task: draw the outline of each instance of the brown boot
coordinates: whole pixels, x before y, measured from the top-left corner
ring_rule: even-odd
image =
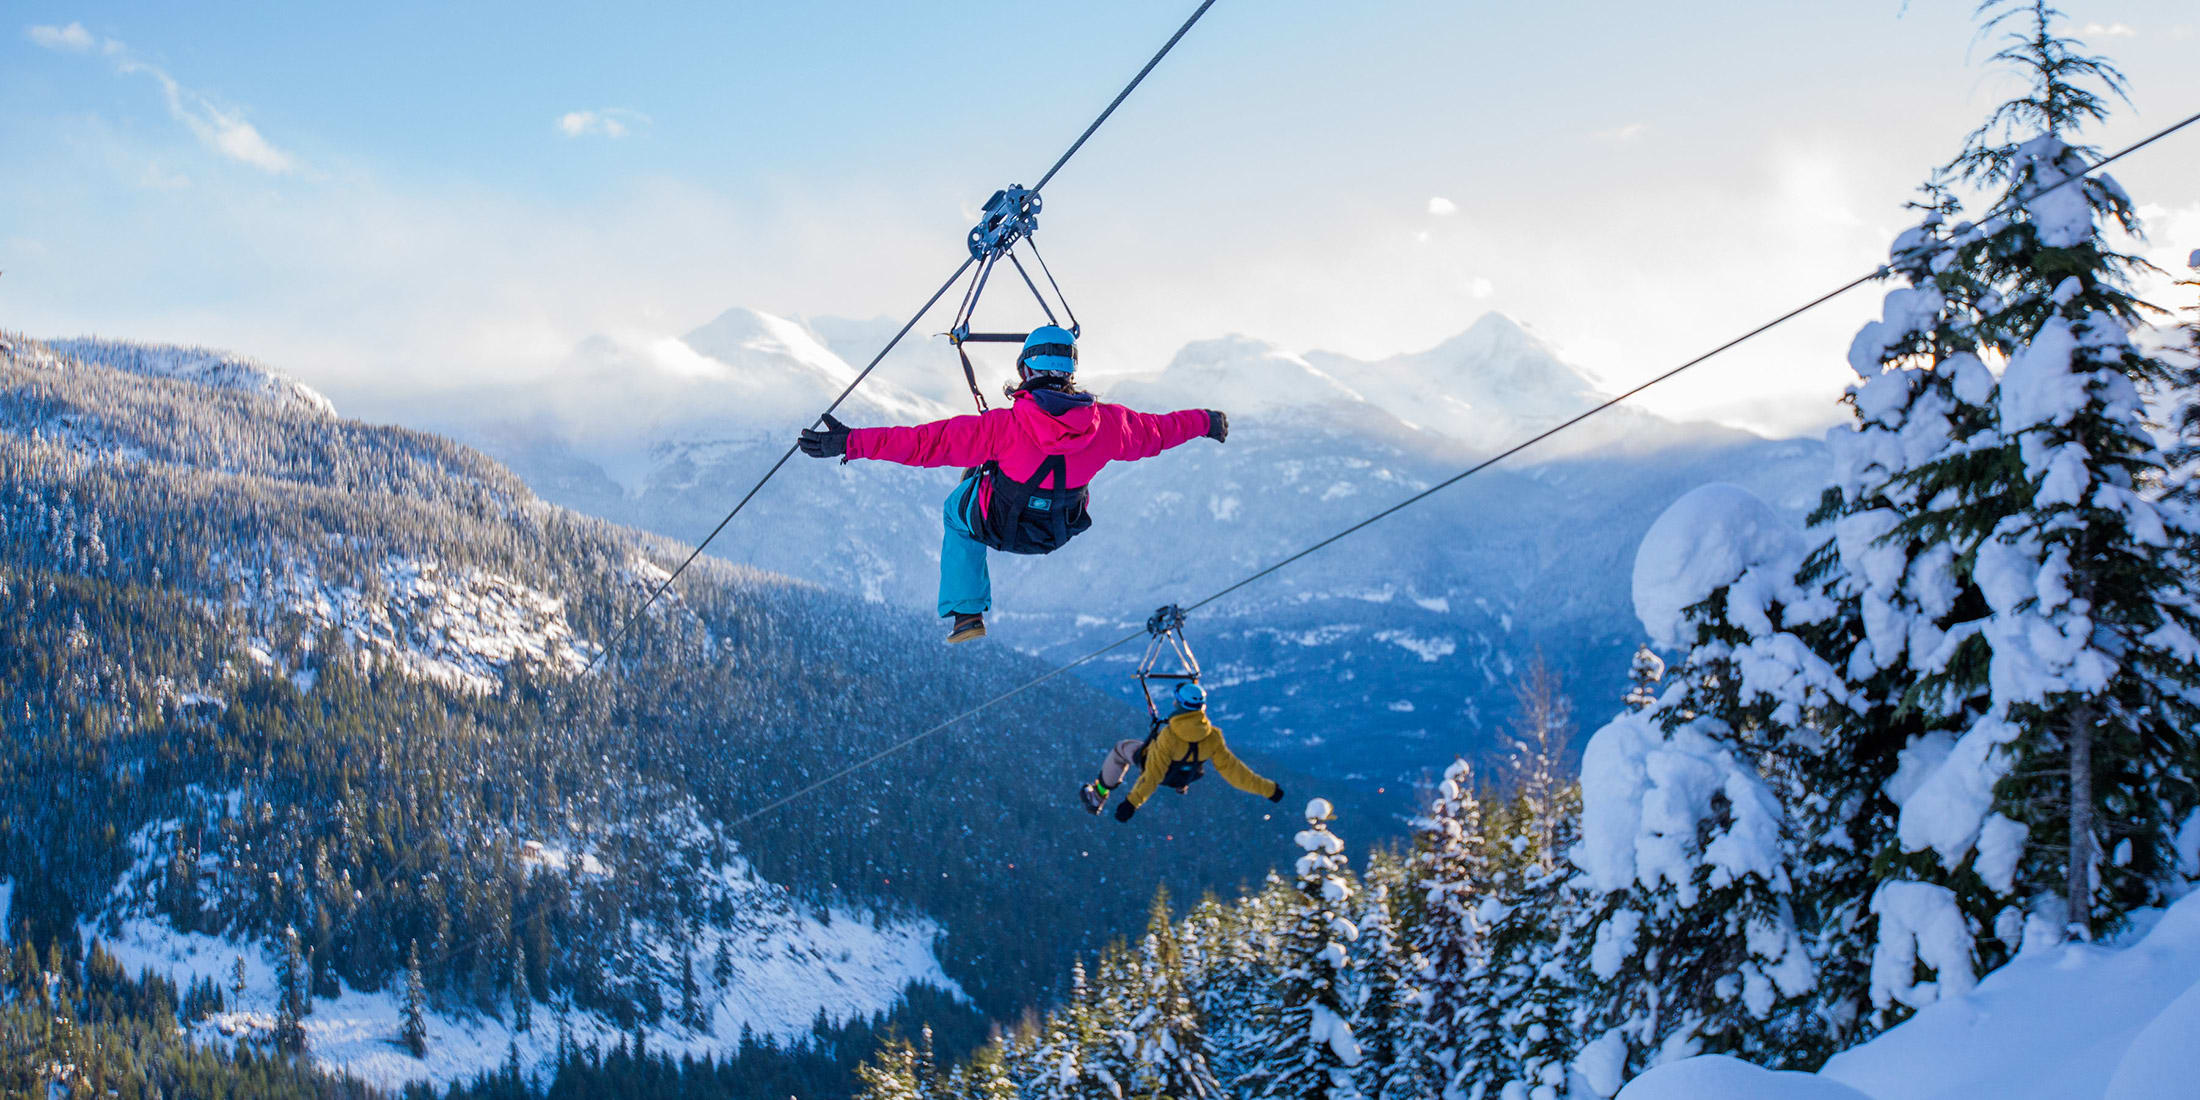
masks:
[[[951,629],[946,641],[951,644],[961,643],[983,637],[987,633],[982,614],[955,614]]]

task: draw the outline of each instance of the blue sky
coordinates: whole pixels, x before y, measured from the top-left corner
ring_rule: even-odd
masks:
[[[221,345],[269,359],[369,415],[399,417],[459,381],[545,375],[595,333],[638,339],[686,331],[734,304],[801,316],[905,314],[956,262],[970,210],[997,185],[1033,179],[1189,10],[1183,0],[1098,3],[561,4],[51,4],[11,3],[0,49],[0,325],[46,336],[86,332]],[[1649,374],[1875,264],[1904,217],[1900,202],[2011,86],[1984,66],[1968,3],[1922,0],[1704,4],[1562,3],[1523,5],[1224,0],[1049,191],[1042,241],[1089,325],[1088,362],[1155,368],[1185,341],[1230,332],[1369,356],[1427,347],[1495,308],[1525,321],[1615,387]],[[1783,429],[1827,420],[1849,334],[1874,303],[1865,293],[1659,396],[1652,407]],[[2200,13],[2186,0],[2070,1],[2071,27],[2127,70],[2134,102],[2093,138],[2110,147],[2200,108]],[[2152,216],[2163,262],[2200,246],[2200,134],[2187,133],[2117,171]]]

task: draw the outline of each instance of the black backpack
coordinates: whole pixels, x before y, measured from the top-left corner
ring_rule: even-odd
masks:
[[[1019,481],[1006,475],[997,461],[988,461],[974,472],[980,483],[967,499],[965,523],[978,541],[993,549],[1020,554],[1044,554],[1052,552],[1092,525],[1087,509],[1088,493],[1085,487],[1067,488],[1066,456],[1053,454],[1040,464],[1028,481]],[[1051,476],[1054,488],[1043,487]],[[986,506],[979,508],[982,493]]]

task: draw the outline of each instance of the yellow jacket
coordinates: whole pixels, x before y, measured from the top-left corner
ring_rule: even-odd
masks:
[[[1188,759],[1195,753],[1235,788],[1264,797],[1272,797],[1278,788],[1276,784],[1254,772],[1233,755],[1226,745],[1221,730],[1210,722],[1203,711],[1183,711],[1171,717],[1147,748],[1138,781],[1125,798],[1132,807],[1141,806],[1155,791],[1171,763]]]

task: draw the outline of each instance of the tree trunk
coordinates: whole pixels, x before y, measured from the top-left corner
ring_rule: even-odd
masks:
[[[2095,859],[2095,820],[2092,781],[2095,726],[2094,707],[2088,705],[2077,708],[2066,728],[2070,784],[2068,808],[2069,854],[2067,896],[2069,929],[2074,938],[2090,942],[2092,934],[2093,875]]]

